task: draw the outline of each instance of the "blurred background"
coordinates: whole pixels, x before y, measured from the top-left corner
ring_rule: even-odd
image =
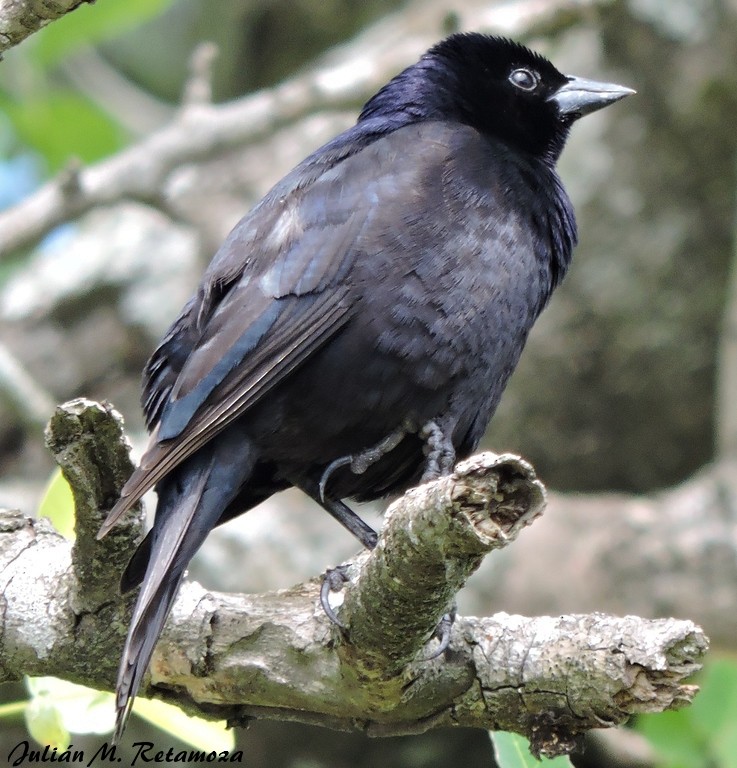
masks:
[[[730,0],[507,1],[259,0],[101,0],[51,24],[7,53],[0,66],[0,207],[7,217],[49,179],[65,179],[73,188],[75,168],[101,163],[99,205],[50,225],[0,241],[0,506],[35,513],[54,465],[43,444],[43,428],[55,404],[79,396],[111,401],[123,414],[136,451],[143,442],[139,397],[140,371],[160,337],[190,294],[218,244],[249,207],[301,158],[351,123],[369,94],[448,31],[472,29],[516,37],[548,56],[562,71],[632,86],[639,94],[576,125],[558,168],[578,213],[580,240],[570,273],[536,327],[483,445],[498,452],[514,451],[529,459],[554,495],[544,521],[550,527],[505,561],[477,575],[460,609],[479,613],[584,610],[682,616],[701,621],[717,647],[705,709],[641,719],[631,730],[592,739],[578,766],[737,766],[737,683],[737,668],[728,658],[737,648],[737,491],[730,468],[737,449],[737,277],[735,265],[735,151],[737,147],[737,2]],[[350,556],[356,545],[335,523],[296,493],[288,492],[211,536],[190,573],[209,588],[256,591],[288,586]],[[256,722],[236,737],[249,765],[294,768],[492,766],[491,746],[485,732],[444,731],[399,739],[374,740],[291,724]],[[173,127],[186,136],[186,116],[207,100],[242,104],[246,122],[266,103],[273,117],[199,145],[197,135],[149,185],[145,173],[127,187],[117,182],[108,158],[138,148],[137,162],[159,168],[146,138]],[[682,549],[669,551],[668,569],[640,571],[640,563],[658,560],[633,541],[668,541],[674,508]],[[587,525],[605,531],[626,527],[627,558],[586,536]],[[0,722],[0,755],[28,734],[21,717]],[[681,540],[701,536],[700,519],[719,521],[699,548]],[[23,697],[23,685],[0,686],[0,703]],[[157,737],[133,721],[129,739]],[[541,568],[566,574],[552,589]],[[300,103],[300,93],[317,84],[315,99]],[[376,523],[381,510],[365,510]]]

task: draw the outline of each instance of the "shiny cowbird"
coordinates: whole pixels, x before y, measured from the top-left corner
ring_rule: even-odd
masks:
[[[547,59],[510,40],[478,34],[456,34],[439,43],[370,98],[353,126],[305,159],[281,181],[238,223],[211,262],[197,290],[150,359],[144,373],[143,407],[151,434],[147,450],[101,530],[100,537],[153,486],[159,497],[154,524],[122,576],[124,591],[141,585],[125,645],[117,682],[118,740],[188,563],[212,529],[288,486],[300,487],[370,547],[377,536],[342,500],[373,500],[445,473],[477,446],[536,319],[567,270],[577,236],[573,209],[554,167],[574,120],[624,97],[631,89],[562,75]]]

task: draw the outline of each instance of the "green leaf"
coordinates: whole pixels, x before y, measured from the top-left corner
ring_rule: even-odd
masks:
[[[235,736],[233,730],[228,729],[224,721],[216,722],[210,721],[188,715],[179,708],[161,701],[137,698],[133,706],[133,712],[185,743],[197,749],[208,751],[233,751],[235,744]]]
[[[0,91],[0,110],[8,116],[20,141],[38,151],[46,160],[51,172],[61,169],[74,157],[88,164],[111,154],[123,146],[125,138],[124,132],[119,125],[88,99],[70,90],[56,90],[17,100]]]
[[[737,663],[730,658],[713,659],[704,669],[699,679],[700,691],[691,707],[687,710],[695,726],[699,728],[705,736],[711,740],[726,730],[734,732],[737,728]]]
[[[29,707],[37,707],[48,713],[52,709],[56,710],[55,720],[64,732],[104,734],[113,731],[115,719],[114,694],[100,691],[53,677],[41,677],[39,678],[27,678],[26,683],[32,698]]]
[[[554,758],[543,758],[539,761],[531,754],[529,742],[526,738],[518,734],[500,731],[490,733],[494,749],[495,760],[499,768],[573,768],[572,764],[567,756],[561,756]]]
[[[93,45],[115,37],[138,26],[144,22],[159,15],[162,11],[172,4],[173,0],[106,0],[93,4],[85,4],[39,31],[32,39],[34,45],[33,56],[37,63],[45,67],[53,66],[66,56],[75,52],[88,45]]]
[[[104,734],[112,731],[115,723],[115,694],[100,691],[53,677],[26,678],[26,685],[31,696],[26,708],[26,717],[30,733],[39,743],[67,747],[70,733],[87,733]],[[226,727],[225,722],[214,722],[190,716],[177,707],[160,701],[139,698],[134,701],[133,711],[154,725],[194,748],[207,751],[232,751],[235,746],[234,732]]]
[[[703,752],[709,759],[709,764],[719,768],[732,768],[737,760],[737,662],[732,658],[714,658],[707,664],[698,680],[701,689],[692,706],[685,710],[692,725],[693,730],[697,732],[704,747]]]
[[[20,701],[0,705],[0,718],[9,717],[13,717],[19,714],[24,714],[29,702],[26,700]]]
[[[30,734],[38,744],[52,747],[65,748],[69,742],[69,733],[62,723],[61,713],[53,701],[46,696],[36,696],[29,701],[24,713],[27,727]]]
[[[48,483],[38,510],[38,517],[44,517],[48,518],[56,530],[67,539],[73,540],[75,536],[74,528],[75,518],[75,506],[72,491],[58,467],[53,473]]]
[[[708,764],[706,751],[700,735],[694,728],[688,710],[687,709],[638,716],[636,728],[648,741],[652,745],[663,762],[658,764],[664,768],[705,768]]]

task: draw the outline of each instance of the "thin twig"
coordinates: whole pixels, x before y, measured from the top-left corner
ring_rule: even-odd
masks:
[[[26,423],[36,426],[45,426],[49,416],[53,411],[55,406],[55,400],[24,367],[5,345],[0,344],[0,396],[4,395],[12,404],[14,409]]]

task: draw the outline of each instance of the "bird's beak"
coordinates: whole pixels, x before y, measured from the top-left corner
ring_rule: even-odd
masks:
[[[616,84],[599,82],[573,76],[569,76],[568,81],[547,99],[556,102],[561,115],[577,118],[600,109],[636,92],[635,90]]]

